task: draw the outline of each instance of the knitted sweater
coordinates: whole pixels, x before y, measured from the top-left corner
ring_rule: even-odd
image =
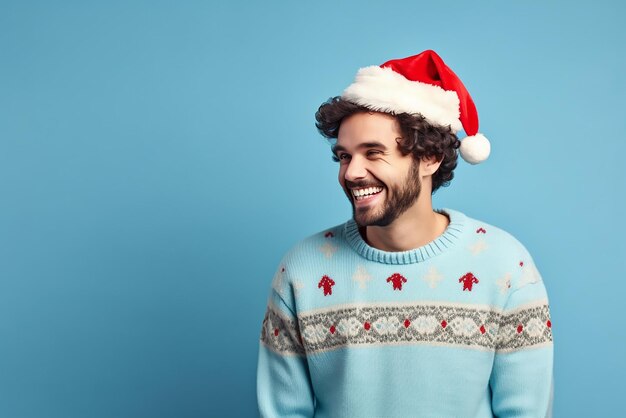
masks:
[[[257,371],[257,395],[261,417],[375,418],[431,418],[542,417],[551,416],[553,347],[548,302],[544,284],[528,252],[514,237],[498,228],[470,218],[457,211],[444,209],[450,220],[448,227],[437,239],[417,249],[401,252],[385,252],[369,246],[362,238],[353,220],[307,238],[289,251],[280,264],[273,280],[262,328]]]

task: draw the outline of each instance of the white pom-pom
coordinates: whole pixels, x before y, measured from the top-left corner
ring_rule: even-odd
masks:
[[[461,141],[460,152],[462,158],[467,162],[471,164],[477,164],[486,160],[490,153],[490,143],[484,135],[478,133],[474,135],[466,137]]]

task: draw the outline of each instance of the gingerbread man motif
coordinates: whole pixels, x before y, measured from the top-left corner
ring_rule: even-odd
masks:
[[[335,284],[334,280],[332,280],[329,276],[325,275],[324,275],[318,284],[318,288],[322,288],[323,286],[324,296],[331,295],[332,295],[332,288]]]
[[[472,291],[472,288],[473,284],[479,283],[479,281],[470,271],[463,276],[459,279],[459,283],[463,282],[463,291]]]
[[[387,279],[387,283],[391,282],[393,285],[393,290],[402,290],[402,284],[407,282],[407,279],[398,273],[395,273],[388,278]]]

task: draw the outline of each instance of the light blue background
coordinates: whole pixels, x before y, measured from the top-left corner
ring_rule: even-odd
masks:
[[[623,217],[626,176],[623,172],[626,18],[624,2],[434,2],[180,2],[54,2],[0,2],[0,417],[251,417],[256,415],[255,376],[259,334],[271,278],[283,252],[302,237],[349,218],[351,208],[336,183],[336,165],[314,127],[313,115],[320,103],[348,86],[358,68],[434,48],[466,84],[478,106],[482,131],[492,140],[492,157],[480,166],[459,165],[452,186],[435,194],[435,207],[451,207],[501,227],[516,235],[532,253],[550,293],[556,350],[555,417],[614,417],[623,415],[626,334],[624,324],[626,253]]]

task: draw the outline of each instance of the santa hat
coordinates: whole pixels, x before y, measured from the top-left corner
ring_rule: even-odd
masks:
[[[461,141],[460,153],[463,159],[472,164],[477,164],[487,159],[490,152],[490,144],[486,137],[478,132],[478,116],[474,102],[462,82],[434,51],[427,50],[419,54],[405,58],[388,61],[380,66],[373,66],[362,68],[358,71],[355,80],[342,94],[341,98],[376,111],[396,114],[401,113],[420,114],[431,124],[450,127],[455,134],[462,128],[468,136]]]

